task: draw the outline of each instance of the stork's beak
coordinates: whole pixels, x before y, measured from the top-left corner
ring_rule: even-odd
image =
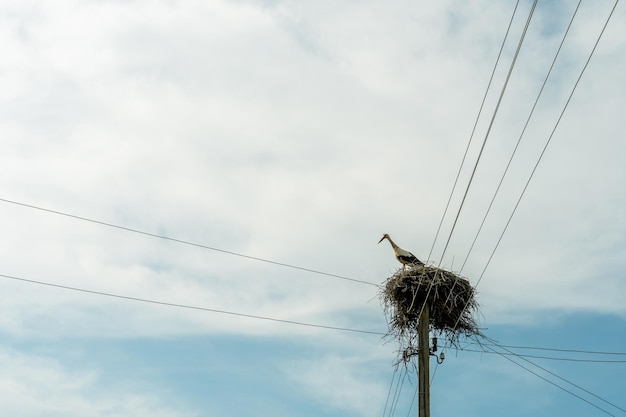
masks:
[[[385,237],[384,235],[379,241],[378,243],[381,243],[382,241],[383,239],[384,241]]]

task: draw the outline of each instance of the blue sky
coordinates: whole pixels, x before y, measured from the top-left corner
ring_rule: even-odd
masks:
[[[9,416],[87,416],[228,417],[262,413],[278,416],[389,416],[385,405],[394,373],[397,345],[379,335],[311,327],[104,296],[11,279],[15,277],[84,290],[333,327],[385,333],[387,325],[375,286],[143,235],[9,202],[21,203],[245,255],[378,284],[395,272],[398,266],[387,243],[376,244],[384,232],[426,261],[516,2],[387,2],[207,1],[0,1],[0,133],[0,219],[2,263],[0,270],[0,412]],[[481,282],[477,282],[612,7],[613,1],[583,1],[507,176],[462,274],[477,286],[481,312],[479,322],[486,335],[503,345],[626,353],[626,216],[624,123],[626,52],[623,3],[619,5]],[[496,354],[449,350],[433,377],[431,406],[433,414],[570,416],[623,415],[625,356],[514,348],[515,353],[592,362],[528,358],[563,380],[516,357],[511,358],[572,393],[567,393]],[[532,3],[521,1],[448,213],[429,261],[459,271],[577,4],[573,1],[539,2],[449,245],[442,253]],[[403,384],[393,416],[414,415],[415,374]]]

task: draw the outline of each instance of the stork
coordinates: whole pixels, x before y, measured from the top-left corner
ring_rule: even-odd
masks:
[[[416,256],[409,252],[397,246],[393,241],[388,234],[384,234],[382,238],[380,239],[378,243],[382,242],[385,239],[387,239],[391,245],[394,252],[396,258],[399,262],[403,264],[403,271],[407,265],[424,265],[424,263],[419,260]]]

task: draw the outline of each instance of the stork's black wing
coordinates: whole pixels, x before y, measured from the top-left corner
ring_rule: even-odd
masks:
[[[411,253],[407,254],[409,255],[402,255],[398,256],[398,259],[403,263],[408,264],[421,265],[425,265],[420,260]]]

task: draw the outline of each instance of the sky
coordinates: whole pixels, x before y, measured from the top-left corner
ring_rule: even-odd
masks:
[[[255,414],[308,417],[415,415],[416,372],[397,366],[398,344],[390,337],[378,287],[399,268],[388,243],[376,244],[384,232],[423,261],[460,273],[477,288],[483,346],[466,339],[457,349],[447,346],[443,364],[431,360],[431,408],[433,415],[501,416],[625,416],[626,324],[626,145],[624,141],[626,97],[626,7],[618,4],[586,68],[588,59],[615,2],[606,0],[582,1],[530,120],[529,116],[578,2],[571,0],[538,2],[504,89],[532,5],[530,1],[438,1],[151,0],[0,0],[0,231],[0,410],[3,415],[35,417],[80,416],[232,417]],[[491,209],[484,215],[520,136],[519,145]],[[490,78],[514,11],[512,23],[491,82]]]

